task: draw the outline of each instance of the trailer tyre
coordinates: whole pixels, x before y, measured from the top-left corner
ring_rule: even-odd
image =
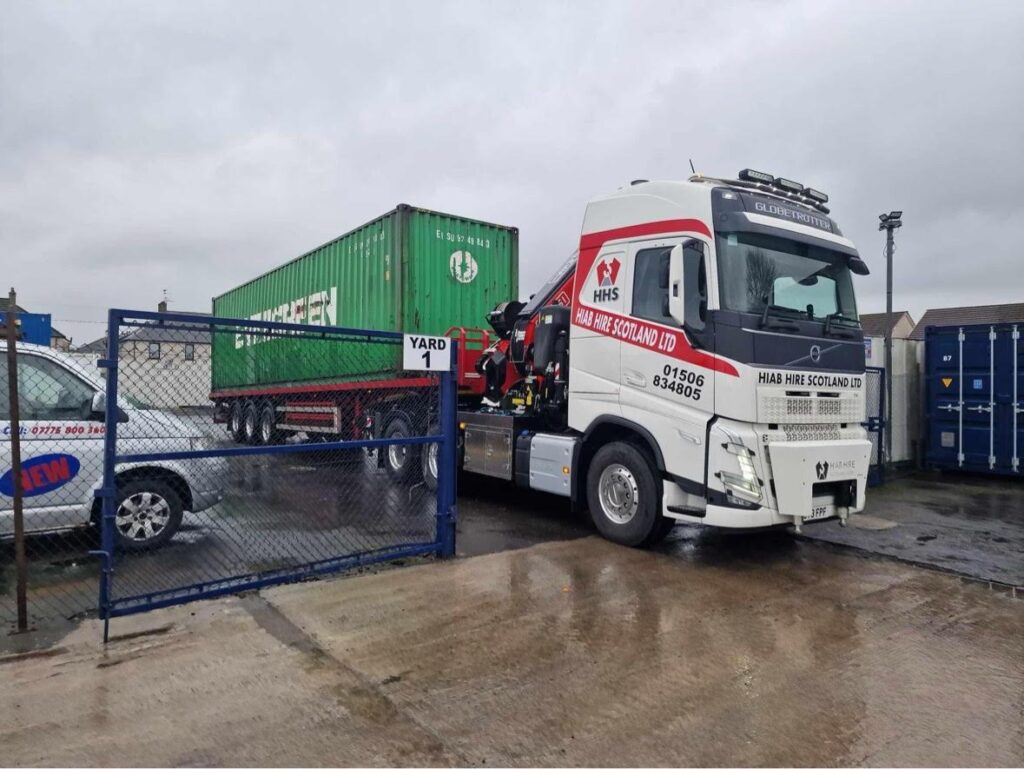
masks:
[[[654,470],[645,454],[635,446],[624,442],[613,442],[602,447],[591,461],[587,477],[587,498],[592,520],[602,536],[616,543],[634,547],[649,545],[666,535],[668,530],[660,513],[660,493]]]
[[[243,442],[251,444],[256,444],[259,440],[259,414],[257,406],[254,402],[248,402],[245,406],[243,412]]]
[[[438,484],[439,462],[439,452],[440,444],[436,443],[431,443],[420,446],[422,476],[425,485],[431,491],[436,491]],[[435,423],[431,423],[428,429],[428,434],[437,434],[441,428]]]
[[[230,406],[228,426],[228,432],[235,441],[241,443],[244,439],[244,405],[240,400],[235,400]]]
[[[420,468],[419,445],[389,445],[382,448],[385,468],[393,480],[399,483],[412,483],[416,481]],[[397,415],[390,420],[384,434],[385,439],[405,438],[413,436],[413,432],[409,422],[405,416]]]
[[[280,442],[281,435],[276,425],[276,410],[273,404],[268,402],[263,405],[259,410],[259,415],[258,426],[259,432],[258,437],[260,445],[274,445]]]

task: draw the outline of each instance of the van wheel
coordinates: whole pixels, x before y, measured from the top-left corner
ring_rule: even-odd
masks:
[[[248,402],[245,406],[243,412],[243,442],[250,444],[257,444],[259,437],[259,416],[256,404],[252,402]]]
[[[660,513],[660,492],[654,471],[649,460],[638,448],[626,442],[613,442],[602,447],[591,461],[587,477],[587,497],[591,516],[598,531],[606,538],[617,543],[634,547],[648,545],[667,534],[671,527],[666,528]]]
[[[235,441],[241,443],[244,439],[244,405],[240,400],[235,400],[231,405],[229,415],[228,432]]]
[[[416,479],[416,475],[420,469],[418,445],[389,445],[382,448],[384,455],[384,466],[393,480],[399,483],[413,483]],[[383,437],[390,439],[411,437],[413,433],[408,421],[403,415],[397,415],[390,421]]]
[[[173,537],[182,522],[183,506],[179,495],[170,485],[158,480],[136,479],[123,484],[118,492],[114,523],[114,532],[117,546],[123,551],[136,551],[152,549],[163,545]]]
[[[258,437],[260,445],[274,445],[280,442],[281,436],[280,432],[276,426],[276,409],[272,403],[266,403],[259,409],[258,430]]]

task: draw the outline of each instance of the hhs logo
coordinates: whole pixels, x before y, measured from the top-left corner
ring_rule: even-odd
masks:
[[[614,258],[610,261],[602,259],[596,267],[596,271],[599,287],[593,292],[593,302],[615,301],[619,299],[619,290],[616,284],[621,265],[618,259]]]

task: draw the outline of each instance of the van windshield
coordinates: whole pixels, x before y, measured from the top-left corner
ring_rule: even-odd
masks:
[[[771,236],[742,232],[716,235],[721,307],[740,312],[761,314],[768,308],[785,311],[813,320],[825,320],[830,317],[853,321],[858,319],[850,269],[845,255],[819,247]]]

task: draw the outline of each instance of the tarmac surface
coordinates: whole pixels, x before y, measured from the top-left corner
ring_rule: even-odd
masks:
[[[115,620],[112,642],[104,649],[96,621],[87,621],[49,648],[0,658],[0,737],[5,762],[14,765],[547,765],[1020,765],[1024,760],[1024,601],[979,583],[889,560],[856,556],[794,538],[753,534],[695,543],[679,531],[663,552],[633,551],[590,536],[346,578],[292,585]]]
[[[1024,587],[1024,481],[963,474],[918,473],[869,490],[865,515],[855,516],[848,527],[842,528],[834,521],[804,527],[804,536],[814,540],[828,542],[1006,585]]]

